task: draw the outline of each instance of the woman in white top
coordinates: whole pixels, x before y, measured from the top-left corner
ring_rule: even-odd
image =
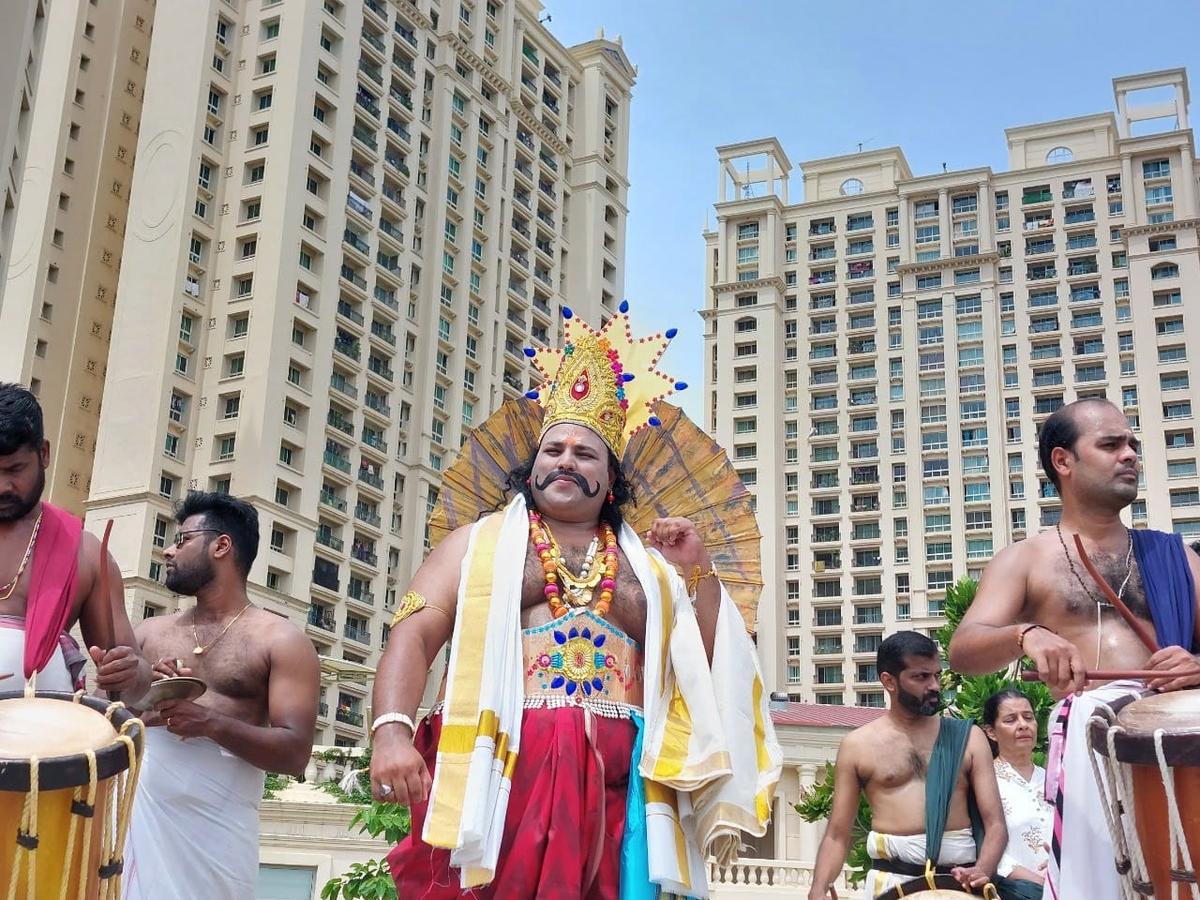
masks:
[[[1045,770],[1033,763],[1032,754],[1037,738],[1038,724],[1030,701],[1018,688],[1009,687],[991,696],[983,706],[983,727],[996,753],[994,764],[1008,831],[1008,845],[996,871],[998,875],[1042,885],[1048,858],[1053,822],[1053,806],[1044,799]]]

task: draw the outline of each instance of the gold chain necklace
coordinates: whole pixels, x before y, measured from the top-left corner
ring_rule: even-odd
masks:
[[[542,523],[550,543],[550,554],[569,603],[577,608],[590,605],[595,589],[603,574],[603,567],[596,564],[596,556],[599,545],[599,535],[594,536],[585,554],[580,573],[576,575],[570,571],[563,556],[561,548],[549,528]]]
[[[248,602],[224,627],[217,636],[206,644],[202,645],[199,638],[196,627],[196,608],[193,606],[193,615],[191,625],[195,642],[193,653],[198,656],[203,654],[212,647],[215,643],[221,639],[230,628],[244,613],[252,604]]]
[[[42,511],[40,511],[35,522],[26,549],[15,575],[11,581],[0,588],[0,602],[7,601],[15,591],[18,583],[32,556],[39,532],[42,519]]]

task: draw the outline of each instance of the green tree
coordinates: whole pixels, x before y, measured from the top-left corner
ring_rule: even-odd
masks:
[[[361,756],[353,758],[336,750],[330,750],[321,755],[325,761],[342,761],[359,775],[350,791],[345,791],[338,782],[322,782],[319,787],[337,798],[340,802],[356,804],[360,806],[349,824],[350,828],[374,838],[382,838],[390,845],[395,845],[407,835],[411,828],[410,812],[407,807],[376,802],[371,798],[365,773],[370,764],[370,750]],[[329,880],[321,891],[321,900],[397,900],[397,892],[385,860],[380,859],[354,864],[342,875]]]
[[[1047,740],[1048,719],[1053,703],[1049,690],[1040,682],[1020,682],[1019,671],[1004,671],[981,676],[967,676],[950,669],[947,662],[944,666],[943,689],[949,715],[981,722],[983,703],[993,694],[1005,686],[1015,685],[1029,698],[1038,722],[1038,740],[1034,752],[1035,762],[1044,763]],[[944,653],[948,647],[955,631],[975,598],[978,584],[974,579],[962,577],[947,589],[943,607],[946,623],[937,633],[936,637]],[[871,829],[871,814],[864,795],[860,794],[859,807],[851,833],[851,845],[847,860],[848,879],[853,886],[862,882],[870,866],[865,844],[866,835]],[[834,764],[827,764],[821,779],[803,793],[794,808],[805,821],[815,823],[827,819],[831,810],[834,779]],[[1022,659],[1020,669],[1030,667],[1030,661]]]

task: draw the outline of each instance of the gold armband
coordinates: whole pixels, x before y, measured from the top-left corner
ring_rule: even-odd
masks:
[[[694,566],[690,577],[687,583],[689,597],[696,593],[700,581],[709,577],[717,577],[716,569],[710,568],[707,572],[702,572],[699,566]]]
[[[392,620],[392,628],[421,610],[427,608],[441,613],[449,618],[449,613],[439,607],[427,604],[425,597],[414,591],[408,591],[401,599]]]

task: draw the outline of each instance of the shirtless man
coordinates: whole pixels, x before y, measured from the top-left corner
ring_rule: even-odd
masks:
[[[0,588],[0,675],[12,676],[0,682],[0,691],[21,691],[26,660],[36,669],[38,690],[70,692],[83,687],[84,657],[67,633],[77,621],[97,667],[97,686],[104,691],[140,694],[151,679],[150,666],[141,658],[125,608],[121,577],[115,561],[107,553],[102,560],[100,542],[72,515],[43,501],[50,446],[44,435],[42,409],[33,394],[18,385],[0,383],[0,578],[8,579]],[[101,594],[100,566],[108,567],[108,596]],[[31,655],[26,649],[27,642],[42,648]]]
[[[1104,900],[1120,896],[1115,867],[1095,864],[1098,857],[1111,856],[1111,843],[1087,755],[1086,724],[1094,705],[1147,689],[1170,691],[1200,684],[1195,656],[1200,558],[1186,551],[1179,536],[1125,527],[1119,513],[1137,497],[1140,444],[1120,410],[1106,400],[1092,399],[1065,405],[1043,423],[1039,443],[1041,465],[1063,499],[1060,525],[1001,550],[986,567],[974,602],[964,617],[950,646],[950,664],[967,675],[994,672],[1024,655],[1033,660],[1043,681],[1060,697],[1085,689],[1087,669],[1124,670],[1150,669],[1163,674],[1144,682],[1114,682],[1071,697],[1051,714],[1051,724],[1065,729],[1065,778],[1057,778],[1060,758],[1047,760],[1047,796],[1053,802],[1060,793],[1063,841],[1052,848],[1048,882],[1056,887],[1069,885],[1075,896]],[[1162,649],[1152,655],[1117,612],[1109,606],[1079,560],[1072,540],[1079,533],[1087,553],[1113,590],[1157,638]]]
[[[1006,845],[1007,834],[988,742],[979,728],[941,717],[941,667],[936,643],[918,632],[906,631],[889,636],[880,646],[876,657],[881,680],[890,698],[888,714],[848,734],[840,746],[836,762],[833,804],[829,821],[817,855],[809,900],[822,900],[829,895],[845,863],[861,790],[871,806],[872,830],[866,842],[873,863],[864,885],[865,896],[873,897],[890,888],[924,874],[926,863],[926,790],[949,793],[949,807],[937,862],[938,871],[952,875],[965,888],[978,888],[991,880]],[[930,771],[931,758],[944,721],[969,732],[957,771],[943,764]],[[982,845],[977,849],[968,812],[968,792],[973,793],[985,831]]]
[[[240,900],[254,895],[258,865],[258,807],[266,771],[302,775],[309,759],[314,735],[319,683],[318,659],[305,635],[285,619],[250,604],[245,583],[258,548],[258,515],[247,502],[224,495],[192,492],[178,508],[175,542],[164,551],[167,587],[180,594],[196,596],[196,606],[180,613],[144,620],[136,630],[143,651],[160,675],[193,675],[205,681],[208,690],[196,700],[168,700],[146,715],[148,728],[146,757],[131,824],[125,886],[126,898],[172,897],[176,900]]]

